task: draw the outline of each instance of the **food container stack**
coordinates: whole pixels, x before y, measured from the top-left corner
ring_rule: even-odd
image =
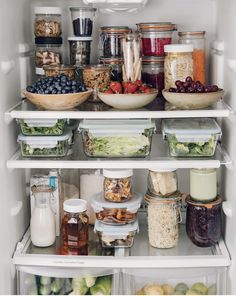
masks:
[[[138,226],[137,215],[138,210],[141,206],[142,198],[141,194],[133,192],[131,179],[134,171],[130,169],[126,170],[113,170],[103,169],[104,181],[104,188],[103,192],[93,197],[92,202],[92,206],[96,215],[95,230],[103,247],[107,248],[124,247],[131,247],[133,244],[135,234],[139,230]]]

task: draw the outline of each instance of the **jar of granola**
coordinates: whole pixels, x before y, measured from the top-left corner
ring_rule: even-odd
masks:
[[[104,198],[109,201],[114,202],[123,202],[127,201],[131,199],[133,195],[132,186],[132,182],[131,178],[133,174],[133,170],[131,169],[119,169],[111,170],[105,169],[103,170],[104,180]]]

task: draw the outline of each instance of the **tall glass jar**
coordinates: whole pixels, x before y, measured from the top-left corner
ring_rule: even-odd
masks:
[[[68,39],[70,50],[70,64],[72,65],[81,66],[88,65],[90,64],[91,48],[92,37],[69,37]]]
[[[186,77],[191,76],[189,77],[193,78],[193,45],[191,44],[174,44],[172,45],[167,45],[164,47],[165,55],[164,69],[165,81],[165,89],[167,89],[171,87],[176,87],[175,82],[178,80],[185,81]]]
[[[199,81],[203,84],[207,83],[206,82],[206,57],[205,40],[205,36],[206,32],[204,31],[190,31],[185,32],[180,32],[178,33],[179,37],[179,43],[182,44],[192,44],[194,49],[193,52],[193,77],[194,81]]]
[[[108,65],[111,67],[111,80],[113,81],[117,81],[121,82],[122,80],[122,68],[124,61],[122,58],[111,58],[113,59],[107,58],[100,58],[99,61],[101,64]]]

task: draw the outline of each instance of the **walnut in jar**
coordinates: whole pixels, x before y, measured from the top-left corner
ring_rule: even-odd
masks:
[[[61,36],[61,25],[59,22],[55,21],[49,21],[42,19],[43,20],[39,20],[35,21],[35,36],[38,37],[57,37]]]

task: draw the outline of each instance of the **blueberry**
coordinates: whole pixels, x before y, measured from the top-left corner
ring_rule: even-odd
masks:
[[[57,94],[57,90],[55,89],[53,89],[52,92],[52,94]]]
[[[72,82],[72,86],[76,86],[77,84],[77,82],[73,80]]]
[[[66,94],[67,93],[65,89],[62,89],[61,93],[64,94]]]
[[[64,87],[66,87],[66,83],[65,82],[61,82],[61,86]]]

